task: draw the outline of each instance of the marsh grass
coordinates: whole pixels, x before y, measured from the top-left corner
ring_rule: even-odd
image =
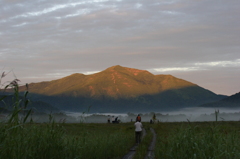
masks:
[[[0,150],[1,148],[0,158],[43,158],[51,156],[55,156],[57,157],[60,153],[60,156],[62,152],[58,152],[58,150],[62,149],[63,143],[63,132],[57,126],[51,125],[20,125],[13,127],[14,126],[4,125],[4,127],[2,123],[1,128],[1,143]]]
[[[67,158],[120,158],[125,155],[134,142],[134,136],[132,132],[126,124],[122,125],[118,125],[96,124],[64,124],[53,123],[37,124],[27,124],[19,126],[14,127],[1,123],[1,130],[0,137],[1,143],[0,148],[1,152],[0,154],[0,158],[19,158],[17,159],[26,158],[57,158],[55,159]]]
[[[127,124],[65,124],[64,128],[68,131],[68,135],[72,137],[73,139],[77,140],[81,143],[80,148],[81,152],[79,155],[83,158],[120,158],[125,155],[130,148],[134,143],[134,135],[132,131],[133,129],[131,125]]]
[[[239,133],[240,131],[239,122],[220,122],[210,123],[207,122],[203,123],[168,123],[170,124],[164,123],[159,124],[155,127],[158,137],[155,152],[156,158],[177,158],[186,159],[190,158],[205,159],[219,159],[228,158],[235,159],[239,158],[240,154],[240,140]]]

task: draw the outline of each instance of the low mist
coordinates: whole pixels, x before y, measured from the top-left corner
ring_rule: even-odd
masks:
[[[155,122],[184,122],[191,121],[189,122],[208,121],[240,121],[240,109],[212,108],[193,107],[191,108],[185,108],[178,111],[160,112],[131,113],[131,112],[123,114],[111,113],[97,113],[91,114],[79,112],[65,112],[50,114],[43,114],[45,113],[37,114],[33,114],[29,116],[28,121],[32,121],[37,123],[41,123],[53,121],[53,120],[58,123],[107,123],[109,118],[111,123],[113,119],[122,122],[134,122],[138,114],[140,114],[142,118],[142,122],[150,122],[150,121],[155,113],[156,117]],[[7,120],[8,116],[7,114],[1,114],[0,119],[2,121]],[[21,114],[20,117],[21,119]],[[23,114],[22,117],[23,119]]]
[[[119,114],[115,113],[101,113],[89,114],[85,114],[74,112],[66,112],[67,116],[73,117],[77,121],[81,122],[81,121],[89,123],[89,122],[98,123],[106,123],[109,117],[111,121],[113,117],[114,118],[119,117],[116,119],[122,122],[133,122],[138,114],[140,114],[143,122],[150,122],[150,121],[155,113],[156,117],[156,122],[177,122],[192,121],[190,122],[201,121],[240,121],[240,108],[238,109],[213,108],[191,107],[193,108],[185,108],[178,111],[160,112],[156,112],[134,113]]]

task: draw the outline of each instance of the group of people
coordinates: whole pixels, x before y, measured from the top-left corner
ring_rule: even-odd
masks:
[[[109,115],[108,122],[108,123],[112,123],[110,122],[115,123],[119,123],[118,117],[115,118],[113,115],[111,120]]]
[[[141,142],[141,138],[142,130],[143,126],[141,122],[141,117],[139,113],[138,116],[136,118],[136,122],[134,123],[135,129],[135,139],[137,144],[139,144]],[[108,122],[109,123],[119,123],[118,118],[119,117],[114,118],[116,117],[112,116],[111,120],[109,115]]]

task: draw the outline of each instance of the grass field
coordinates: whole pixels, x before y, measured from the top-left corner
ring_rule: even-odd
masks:
[[[205,122],[189,123],[162,123],[154,126],[158,136],[157,141],[155,152],[156,158],[176,158],[187,159],[191,158],[206,159],[210,158],[213,159],[240,159],[240,122]]]
[[[15,90],[15,101],[13,106],[13,110],[8,119],[0,123],[0,159],[28,159],[32,158],[37,159],[119,159],[123,157],[135,143],[134,130],[134,123],[106,124],[94,124],[80,123],[76,124],[56,123],[50,118],[48,123],[37,124],[33,122],[27,123],[31,111],[26,112],[25,116],[20,117],[19,114],[27,104],[28,100],[23,101],[23,107],[21,107],[22,100],[19,99],[18,88],[16,85]],[[155,158],[160,159],[220,159],[240,159],[240,121],[233,122],[219,121],[215,122],[176,122],[172,123],[168,122],[162,122],[153,124],[143,123],[145,129],[147,134],[138,147],[134,157],[136,159],[140,159],[144,158],[148,149],[152,136],[149,130],[153,128],[157,134],[157,139],[154,152]],[[25,92],[25,97],[28,95]]]
[[[0,158],[19,158],[57,158],[55,159],[67,158],[121,158],[130,148],[134,143],[134,129],[128,124],[121,125],[113,124],[58,124],[54,123],[42,124],[36,124],[12,125],[8,125],[1,123],[0,143],[1,141],[0,148],[1,152],[0,154]]]
[[[54,158],[58,159],[77,158],[110,159],[115,158],[122,158],[134,144],[134,130],[133,123],[109,124],[86,124],[82,123],[76,124],[62,124],[51,122],[53,123],[35,124],[19,124],[17,125],[2,123],[0,130],[0,158],[7,158],[11,159],[16,158],[20,159],[25,158]],[[154,153],[156,158],[181,158],[218,159],[226,159],[224,158],[238,159],[240,155],[240,122],[202,122],[200,123],[161,123],[155,124],[143,123],[147,133],[141,144],[138,147],[134,158],[139,159],[144,158],[152,136],[149,130],[150,127],[154,128],[157,134],[157,140]]]

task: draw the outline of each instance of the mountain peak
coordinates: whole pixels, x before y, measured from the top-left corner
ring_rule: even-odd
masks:
[[[119,65],[114,65],[116,66],[112,66],[107,69],[112,69],[125,68],[123,66]]]
[[[124,67],[119,65],[115,65],[115,66],[110,67],[106,69],[106,71],[115,72],[115,71],[120,72],[125,72],[129,74],[135,75],[136,77],[139,73],[143,73],[143,72],[148,74],[151,75],[153,75],[151,73],[145,70],[141,70],[132,68]]]
[[[126,68],[120,65],[114,65],[116,66],[112,66],[106,69],[107,70],[114,70],[116,71],[120,70],[124,70]]]

